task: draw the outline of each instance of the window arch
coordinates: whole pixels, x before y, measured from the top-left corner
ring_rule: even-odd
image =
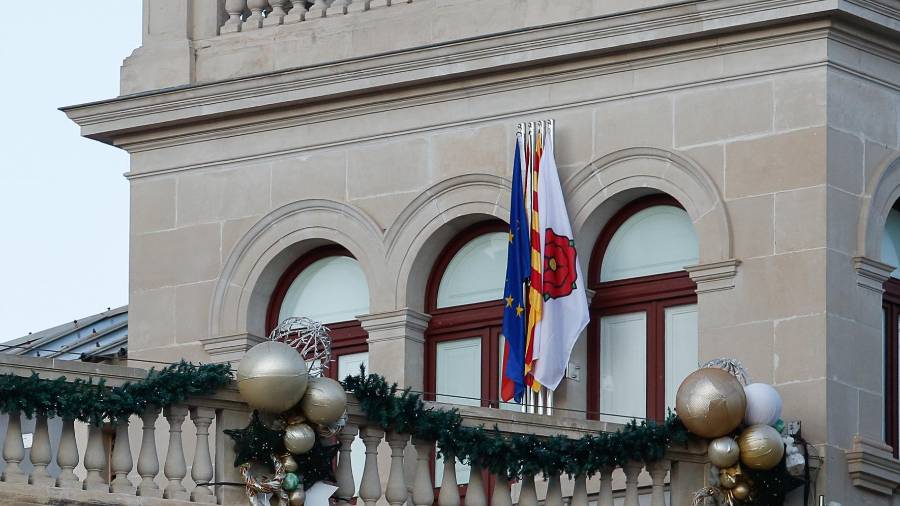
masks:
[[[894,457],[898,456],[900,445],[900,402],[898,392],[900,388],[900,339],[900,267],[900,217],[900,210],[896,206],[890,210],[886,219],[881,244],[881,261],[895,268],[883,286],[884,290],[882,303],[883,315],[882,322],[884,341],[885,363],[885,423],[884,436],[886,441],[893,449]]]
[[[367,279],[358,261],[344,247],[332,245],[315,249],[298,259],[286,270],[277,283],[268,307],[266,331],[270,333],[281,321],[290,316],[305,316],[326,324],[331,331],[332,343],[332,363],[327,371],[327,375],[336,379],[358,372],[359,364],[368,365],[367,334],[355,316],[369,313],[369,291]]]
[[[603,229],[592,254],[589,277],[591,289],[596,292],[592,300],[588,344],[588,409],[590,417],[621,423],[634,418],[664,419],[667,406],[674,407],[674,394],[680,381],[698,365],[697,305],[696,286],[683,267],[698,263],[698,241],[690,218],[678,202],[667,195],[654,195],[636,200],[619,211]]]

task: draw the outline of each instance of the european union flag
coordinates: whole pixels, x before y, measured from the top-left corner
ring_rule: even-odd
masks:
[[[529,228],[524,199],[524,190],[521,171],[522,163],[520,151],[520,142],[517,137],[512,178],[509,238],[506,277],[504,293],[504,315],[502,331],[505,338],[504,362],[502,374],[501,396],[504,401],[515,400],[521,402],[525,388],[524,371],[527,314],[524,295],[525,283],[531,273]]]

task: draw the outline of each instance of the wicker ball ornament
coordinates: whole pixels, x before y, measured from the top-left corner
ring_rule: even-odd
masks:
[[[784,455],[785,447],[779,432],[767,425],[759,424],[745,428],[738,439],[741,463],[752,469],[759,470],[769,470],[778,465]]]
[[[300,455],[309,452],[314,446],[316,438],[316,433],[308,424],[302,423],[287,425],[283,439],[286,448],[292,455]]]
[[[307,420],[313,423],[326,426],[332,425],[340,419],[346,410],[347,396],[342,385],[335,380],[325,377],[312,377],[309,382],[306,393],[300,402],[301,409]]]
[[[247,352],[241,360],[237,370],[237,378],[238,388],[243,399],[251,406],[262,411],[280,413],[295,405],[303,397],[307,387],[308,379],[307,366],[296,350],[283,343],[267,341],[256,345]]]
[[[740,455],[740,449],[736,441],[731,437],[727,436],[715,439],[710,442],[708,448],[708,454],[710,462],[717,467],[722,469],[731,467],[738,462]]]
[[[746,398],[743,387],[735,377],[722,369],[704,368],[691,373],[679,386],[676,397],[676,411],[686,428],[692,433],[705,438],[718,438],[735,430],[743,419],[746,409]]]

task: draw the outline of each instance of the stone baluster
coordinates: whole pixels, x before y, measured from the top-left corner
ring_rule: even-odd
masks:
[[[375,506],[382,494],[381,483],[378,467],[378,446],[384,435],[384,430],[374,426],[369,426],[361,429],[361,435],[365,448],[365,464],[360,489],[359,495],[364,501],[366,506]]]
[[[287,0],[269,0],[269,4],[271,5],[271,12],[266,17],[263,24],[265,26],[275,26],[283,24],[286,13],[285,6],[290,2]]]
[[[470,477],[465,500],[465,506],[487,506],[487,499],[482,474],[482,470],[478,465],[471,466]]]
[[[28,475],[21,470],[20,465],[25,456],[25,451],[21,428],[21,416],[19,411],[9,413],[8,420],[7,430],[3,448],[3,456],[6,462],[6,466],[3,472],[0,476],[0,481],[11,483],[28,483]]]
[[[155,435],[155,426],[159,413],[158,409],[154,408],[147,408],[142,415],[142,441],[139,453],[137,467],[138,473],[142,479],[137,491],[137,496],[154,497],[161,497],[161,492],[155,480],[155,478],[159,471],[159,463]]]
[[[417,455],[417,464],[412,497],[413,504],[416,506],[432,506],[434,499],[434,492],[430,470],[431,451],[434,445],[432,441],[418,439],[413,441]]]
[[[551,474],[549,480],[547,494],[545,501],[545,506],[563,506],[563,502],[560,478],[559,474]]]
[[[216,504],[216,499],[208,485],[200,485],[213,481],[213,466],[209,446],[209,428],[216,413],[212,408],[200,407],[190,408],[190,416],[196,428],[196,443],[191,472],[191,477],[196,485],[190,496],[192,502]]]
[[[444,466],[438,502],[439,506],[459,506],[460,502],[459,490],[456,473],[456,457],[448,454],[443,457]]]
[[[264,17],[264,13],[267,9],[269,7],[268,0],[247,0],[247,7],[251,10],[251,14],[244,22],[242,29],[244,31],[255,30],[263,27]]]
[[[495,475],[495,483],[492,495],[491,506],[512,506],[509,481],[505,475]]]
[[[62,422],[62,427],[59,446],[57,454],[57,462],[60,468],[60,472],[56,481],[56,486],[62,488],[80,488],[80,480],[74,473],[74,468],[79,464],[79,454],[74,429],[74,420],[64,418]]]
[[[355,0],[346,8],[347,12],[361,12],[370,10],[372,0]]]
[[[243,23],[242,17],[243,13],[247,7],[247,0],[225,0],[225,10],[228,18],[224,24],[220,29],[220,33],[233,33],[241,31]]]
[[[408,435],[394,432],[390,432],[387,437],[387,440],[391,450],[391,462],[389,476],[385,496],[388,502],[392,506],[400,506],[408,499],[408,490],[405,480],[403,464],[405,449],[410,438]]]
[[[292,6],[282,22],[286,24],[304,21],[307,10],[305,0],[291,0]]]
[[[518,504],[520,506],[538,506],[538,501],[535,486],[534,477],[532,474],[524,477],[522,481]]]
[[[588,506],[587,482],[586,475],[582,474],[575,475],[573,494],[571,499],[570,506]]]
[[[348,423],[341,430],[338,435],[338,439],[340,443],[339,455],[337,467],[335,475],[337,481],[338,489],[335,494],[338,506],[347,506],[355,493],[355,481],[352,466],[352,444],[358,432],[358,426]]]
[[[310,7],[306,15],[306,19],[318,18],[322,18],[327,16],[329,9],[328,2],[325,0],[315,0],[314,4]]]
[[[129,421],[127,417],[124,417],[117,421],[113,452],[111,465],[114,478],[110,484],[109,491],[115,493],[122,493],[133,494],[135,490],[133,485],[129,480],[128,475],[132,469],[134,464],[130,447],[129,428]]]
[[[601,483],[598,496],[598,506],[613,506],[614,504],[612,484],[612,477],[614,469],[612,468],[606,468],[601,470]]]
[[[625,495],[624,506],[639,506],[638,483],[638,478],[643,467],[641,462],[629,461],[623,468],[625,474],[626,480]]]
[[[103,440],[103,434],[102,427],[90,424],[88,431],[88,439],[84,457],[84,463],[87,473],[83,483],[83,490],[108,491],[109,489],[104,476],[107,466],[107,456]]]
[[[41,486],[53,486],[55,481],[50,475],[47,469],[52,459],[51,445],[48,428],[47,419],[45,415],[37,415],[36,419],[32,445],[30,452],[30,458],[34,468],[29,483]]]
[[[344,15],[348,13],[353,0],[334,0],[334,1],[329,8],[329,13],[338,14]]]
[[[188,495],[182,481],[186,476],[186,463],[182,443],[182,426],[188,411],[185,406],[177,405],[165,408],[164,415],[169,424],[169,439],[164,469],[164,474],[168,481],[162,496],[167,499],[188,500]]]
[[[665,487],[665,478],[668,473],[670,465],[668,461],[662,460],[664,461],[657,461],[647,467],[652,480],[652,485],[651,506],[666,506],[665,495],[664,491]]]

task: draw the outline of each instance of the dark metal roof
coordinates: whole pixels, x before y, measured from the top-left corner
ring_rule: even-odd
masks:
[[[0,353],[24,356],[56,358],[67,360],[80,360],[93,361],[125,357],[127,353],[128,321],[128,306],[126,305],[37,332],[0,344]]]

